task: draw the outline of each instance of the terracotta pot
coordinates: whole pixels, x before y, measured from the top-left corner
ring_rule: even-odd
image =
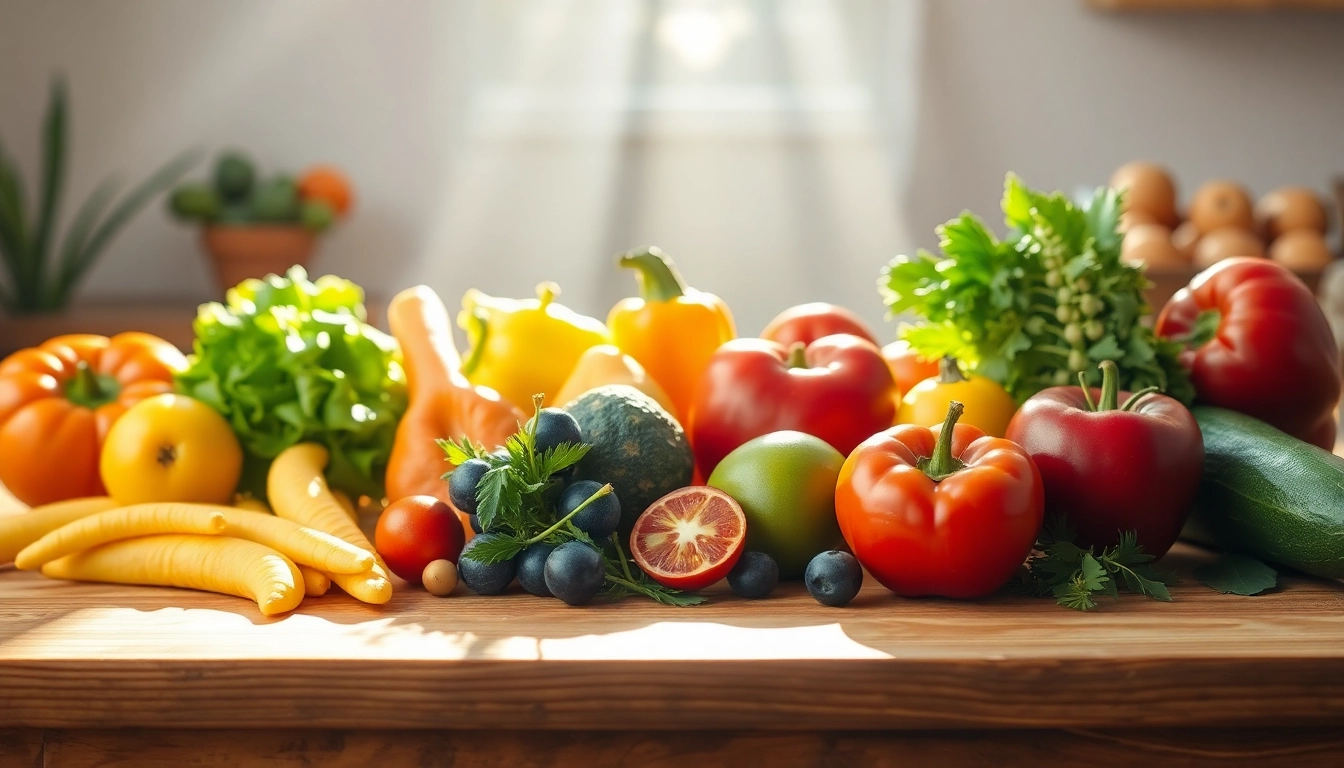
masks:
[[[309,230],[299,225],[209,225],[202,229],[202,244],[211,259],[217,281],[223,292],[248,278],[262,278],[269,274],[283,275],[292,265],[307,266],[316,243],[315,235]]]

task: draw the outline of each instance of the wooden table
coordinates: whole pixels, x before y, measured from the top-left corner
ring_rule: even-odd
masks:
[[[771,765],[1083,763],[1118,758],[1125,764],[1205,765],[1233,755],[1265,765],[1338,765],[1344,742],[1344,584],[1289,576],[1275,593],[1249,598],[1217,595],[1187,577],[1169,605],[1129,596],[1087,615],[1058,608],[1050,601],[1003,596],[976,602],[898,599],[871,582],[848,609],[825,609],[792,584],[765,601],[744,601],[716,588],[708,605],[677,610],[637,599],[576,609],[523,594],[437,598],[406,586],[383,608],[366,607],[338,594],[309,600],[293,615],[269,621],[241,599],[166,589],[61,583],[10,570],[0,573],[0,766],[365,765]],[[1184,573],[1208,554],[1182,547],[1167,560]]]

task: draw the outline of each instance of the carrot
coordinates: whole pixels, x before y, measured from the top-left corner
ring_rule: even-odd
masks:
[[[54,560],[110,542],[148,535],[177,533],[214,535],[223,532],[226,526],[225,518],[218,508],[184,503],[149,503],[116,508],[78,519],[47,534],[21,551],[15,559],[15,565],[22,570],[34,570]]]
[[[267,477],[267,493],[277,516],[333,535],[373,555],[374,562],[368,570],[359,574],[329,574],[334,582],[353,597],[367,603],[382,604],[390,599],[392,590],[387,568],[363,533],[332,495],[322,474],[330,456],[323,446],[313,443],[300,443],[284,450],[274,461]]]
[[[12,563],[18,553],[50,532],[81,518],[115,508],[118,504],[109,497],[89,497],[58,502],[37,507],[15,516],[0,517],[0,564]]]
[[[308,566],[298,565],[298,569],[303,579],[305,595],[316,597],[324,595],[328,592],[331,586],[331,579],[324,573]]]
[[[254,600],[263,615],[269,616],[290,611],[298,606],[304,595],[304,580],[297,567],[287,558],[270,548],[253,542],[221,536],[166,534],[116,541],[48,563],[42,567],[42,574],[57,579],[186,588],[233,595]]]
[[[356,574],[367,571],[375,562],[371,549],[363,549],[331,534],[268,514],[233,509],[219,508],[226,521],[225,535],[241,538],[268,546],[282,553],[299,565],[326,572]]]

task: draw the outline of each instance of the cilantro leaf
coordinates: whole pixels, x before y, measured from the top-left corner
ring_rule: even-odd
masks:
[[[526,546],[525,542],[514,536],[493,533],[484,538],[461,556],[483,564],[490,564],[508,560],[518,555]]]
[[[1118,582],[1122,582],[1131,591],[1160,601],[1169,602],[1171,598],[1167,585],[1176,581],[1172,575],[1155,571],[1150,564],[1154,557],[1141,548],[1133,531],[1123,533],[1116,546],[1095,553],[1093,548],[1084,549],[1073,543],[1074,532],[1065,519],[1057,518],[1047,522],[1038,538],[1036,550],[1028,560],[1024,571],[1017,576],[1011,586],[1013,592],[1030,596],[1053,596],[1061,606],[1082,611],[1090,610],[1096,606],[1094,596],[1100,592],[1118,599]]]
[[[1277,571],[1252,557],[1235,553],[1224,553],[1214,562],[1199,566],[1194,571],[1195,577],[1202,583],[1214,590],[1222,593],[1248,596],[1257,595],[1277,586]]]

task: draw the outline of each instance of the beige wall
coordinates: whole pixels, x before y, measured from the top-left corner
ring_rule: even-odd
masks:
[[[0,133],[31,174],[49,72],[67,71],[74,93],[74,201],[110,169],[136,175],[184,145],[247,147],[268,167],[334,160],[359,182],[359,214],[325,243],[318,269],[347,275],[383,295],[411,282],[429,281],[453,303],[467,286],[522,296],[540,279],[557,278],[575,307],[598,315],[631,285],[608,269],[611,254],[627,246],[656,241],[675,255],[692,281],[726,296],[750,333],[782,306],[816,297],[846,302],[877,322],[882,314],[872,287],[878,267],[895,252],[933,244],[932,227],[967,207],[994,218],[1003,172],[1013,168],[1034,185],[1070,189],[1103,181],[1116,164],[1143,155],[1172,164],[1185,186],[1221,174],[1243,179],[1258,193],[1288,181],[1324,186],[1344,165],[1344,14],[1103,15],[1074,0],[947,0],[857,4],[849,18],[891,24],[893,79],[909,74],[911,92],[882,104],[913,116],[908,130],[865,118],[817,134],[752,129],[730,137],[673,131],[632,135],[474,134],[461,115],[473,61],[473,31],[497,22],[498,5],[424,2],[177,2],[163,0],[87,3],[0,0]],[[212,290],[191,231],[155,208],[127,230],[87,284],[86,297],[208,297]],[[609,18],[614,5],[593,2],[587,12]],[[586,19],[563,19],[572,34]],[[635,163],[637,174],[620,174],[621,163]]]

